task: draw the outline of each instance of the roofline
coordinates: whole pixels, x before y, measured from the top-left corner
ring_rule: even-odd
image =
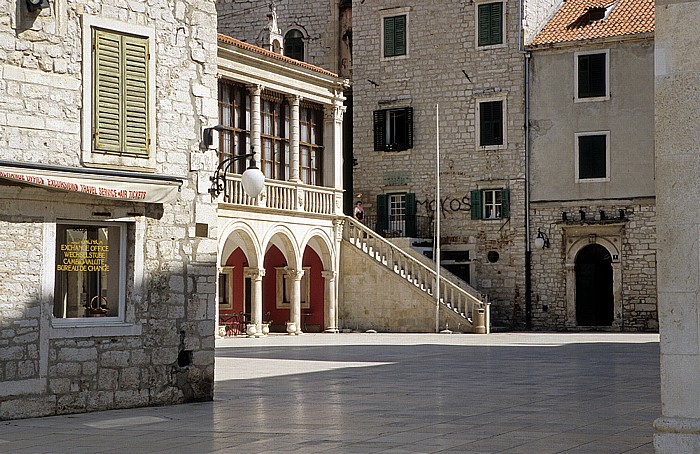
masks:
[[[338,78],[339,76],[332,72],[320,67],[298,60],[264,49],[260,47],[231,37],[218,32],[217,37],[218,42],[232,45],[245,50],[253,52],[291,64],[332,77]]]
[[[575,47],[598,44],[604,44],[616,42],[623,42],[654,40],[654,31],[650,32],[616,35],[612,36],[592,38],[580,40],[555,42],[536,44],[535,45],[531,44],[525,46],[525,49],[529,51],[534,51],[555,49]]]

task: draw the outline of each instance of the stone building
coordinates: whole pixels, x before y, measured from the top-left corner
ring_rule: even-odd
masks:
[[[216,270],[215,207],[207,191],[216,153],[200,149],[202,127],[216,123],[216,14],[213,0],[102,2],[55,0],[30,9],[26,1],[12,0],[0,3],[0,243],[0,415],[1,419],[212,399],[213,394]]]
[[[343,92],[348,82],[324,69],[220,34],[218,40],[219,110],[221,130],[217,146],[222,161],[257,150],[258,162],[267,180],[261,196],[250,198],[243,190],[242,175],[246,167],[242,161],[232,167],[218,205],[219,296],[218,313],[220,322],[230,334],[244,333],[249,323],[255,326],[254,334],[261,335],[263,327],[275,331],[299,334],[305,331],[338,332],[338,291],[337,282],[343,223],[342,200],[342,146]]]
[[[653,93],[654,49],[654,5],[652,0],[623,0],[594,5],[584,0],[570,0],[561,6],[529,45],[529,139],[530,237],[541,239],[532,254],[532,319],[534,328],[561,329],[607,329],[631,331],[653,331],[658,329],[656,295],[656,218],[654,180],[654,116]]]
[[[697,208],[700,192],[697,182],[699,177],[700,158],[697,130],[699,116],[700,95],[697,90],[697,82],[700,75],[700,50],[688,36],[697,33],[700,16],[700,1],[677,2],[658,0],[656,5],[655,52],[655,103],[657,224],[658,246],[658,286],[661,360],[661,392],[662,416],[655,421],[654,446],[658,454],[700,452],[700,336],[700,269],[698,229],[700,225]]]
[[[519,2],[481,1],[402,2],[385,0],[353,3],[353,41],[354,181],[355,195],[363,201],[374,228],[388,236],[432,237],[431,227],[436,209],[441,213],[442,264],[459,277],[490,297],[493,323],[498,326],[524,326],[526,321],[525,304],[525,163],[523,123],[523,57],[520,51]],[[436,108],[439,104],[441,201],[435,202],[436,160]]]

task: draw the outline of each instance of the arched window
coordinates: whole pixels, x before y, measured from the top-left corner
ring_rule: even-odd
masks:
[[[284,55],[288,57],[302,61],[304,60],[304,37],[301,31],[296,29],[292,29],[287,32],[284,39]]]

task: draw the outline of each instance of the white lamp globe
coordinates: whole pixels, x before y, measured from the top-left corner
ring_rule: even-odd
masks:
[[[264,187],[265,177],[258,167],[251,166],[242,173],[242,181],[243,189],[250,198],[258,198]]]
[[[543,249],[545,244],[545,242],[544,238],[540,235],[538,235],[535,239],[535,244],[536,248],[541,249]]]

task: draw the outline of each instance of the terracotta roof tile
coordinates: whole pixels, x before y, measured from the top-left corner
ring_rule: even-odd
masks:
[[[219,33],[217,35],[218,41],[236,46],[237,47],[261,54],[270,57],[283,61],[317,72],[334,77],[339,77],[334,73],[320,67],[276,53],[262,48]]]
[[[654,0],[566,0],[564,4],[554,15],[535,38],[530,45],[534,46],[628,35],[654,32]]]

